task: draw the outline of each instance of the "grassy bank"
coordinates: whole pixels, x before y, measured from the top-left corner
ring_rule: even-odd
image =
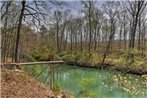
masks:
[[[140,75],[147,74],[147,61],[146,56],[143,57],[140,52],[136,51],[135,52],[137,53],[134,53],[134,61],[132,64],[132,59],[130,58],[128,58],[129,53],[130,55],[129,51],[124,52],[126,53],[120,52],[115,52],[111,54],[108,55],[103,66],[104,66],[104,69],[112,69],[120,71],[126,73],[130,73]],[[95,52],[84,54],[86,53],[70,52],[68,53],[64,53],[58,54],[58,57],[60,57],[60,59],[64,60],[67,64],[71,65],[75,65],[83,67],[100,68],[101,68],[102,64],[101,66],[102,62],[103,54],[97,53],[93,53]]]

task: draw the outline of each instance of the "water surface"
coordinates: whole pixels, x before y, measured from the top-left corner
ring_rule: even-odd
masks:
[[[83,68],[74,66],[64,65],[59,65],[55,67],[55,82],[56,87],[58,85],[60,89],[64,90],[63,91],[73,95],[77,97],[75,98],[83,98],[83,96],[89,95],[90,97],[91,98],[147,98],[147,80],[146,80],[142,77],[130,74],[125,75],[122,73],[114,71],[106,70],[102,70],[87,68]],[[40,79],[44,80],[47,75],[47,72],[42,74]],[[49,77],[48,80],[46,81],[49,81]]]

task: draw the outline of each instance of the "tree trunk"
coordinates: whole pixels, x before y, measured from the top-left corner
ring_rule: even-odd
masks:
[[[91,9],[90,0],[89,2],[90,7],[89,10],[89,46],[88,44],[89,48],[88,50],[90,53],[91,49],[91,40],[92,36],[91,27]]]
[[[59,23],[58,20],[56,24],[57,28],[57,33],[56,37],[57,41],[57,52],[61,52],[60,51],[59,47],[60,49],[59,44]]]
[[[121,50],[122,37],[122,24],[121,24],[119,36],[119,41],[118,46]]]
[[[80,40],[81,38],[80,43],[81,41],[80,49],[82,53],[83,50],[83,41],[82,43],[83,39],[82,30],[80,32]]]
[[[109,37],[109,41],[105,51],[104,54],[101,67],[103,70],[105,60],[110,47],[111,43],[112,40],[115,32],[114,31],[114,24],[112,19],[111,21],[111,32]]]
[[[138,50],[140,50],[141,46],[140,48],[141,38],[141,32],[142,34],[141,29],[141,17],[139,17],[138,26],[139,29],[138,36],[139,34],[138,39]]]
[[[71,33],[70,37],[71,41],[71,47],[70,48],[72,52],[73,49],[73,37],[72,26],[71,27]]]
[[[123,31],[124,35],[123,33],[124,37],[124,50],[126,50],[126,43],[127,45],[126,36],[126,29],[125,18],[125,14],[124,16],[124,21],[123,25],[124,33]]]
[[[64,34],[66,26],[66,23],[65,23],[61,32],[61,40],[60,45],[60,49],[62,52],[63,45],[64,41],[63,43],[64,39],[64,35],[66,34]]]
[[[22,6],[21,12],[19,18],[18,29],[17,30],[16,41],[15,54],[15,62],[18,62],[19,60],[19,51],[20,37],[20,33],[22,22],[24,12],[25,8],[26,1],[25,0],[21,2]]]
[[[94,51],[98,50],[97,49],[97,28],[95,27],[94,40]]]

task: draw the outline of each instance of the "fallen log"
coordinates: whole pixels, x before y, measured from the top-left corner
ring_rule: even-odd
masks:
[[[1,63],[1,65],[9,65],[16,66],[17,65],[21,66],[25,65],[29,65],[42,64],[64,64],[64,61],[42,61],[38,62],[33,62],[19,63]]]

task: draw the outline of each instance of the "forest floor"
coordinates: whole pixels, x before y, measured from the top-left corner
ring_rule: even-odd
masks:
[[[1,79],[0,77],[1,83],[1,96],[2,98],[63,98],[63,97],[58,97],[57,96],[56,94],[56,97],[55,97],[54,93],[45,85],[42,83],[41,83],[33,78],[34,77],[29,76],[26,72],[20,71],[12,70],[1,68]],[[62,95],[58,95],[59,96],[60,96]],[[66,98],[68,97],[64,97],[65,98]]]

